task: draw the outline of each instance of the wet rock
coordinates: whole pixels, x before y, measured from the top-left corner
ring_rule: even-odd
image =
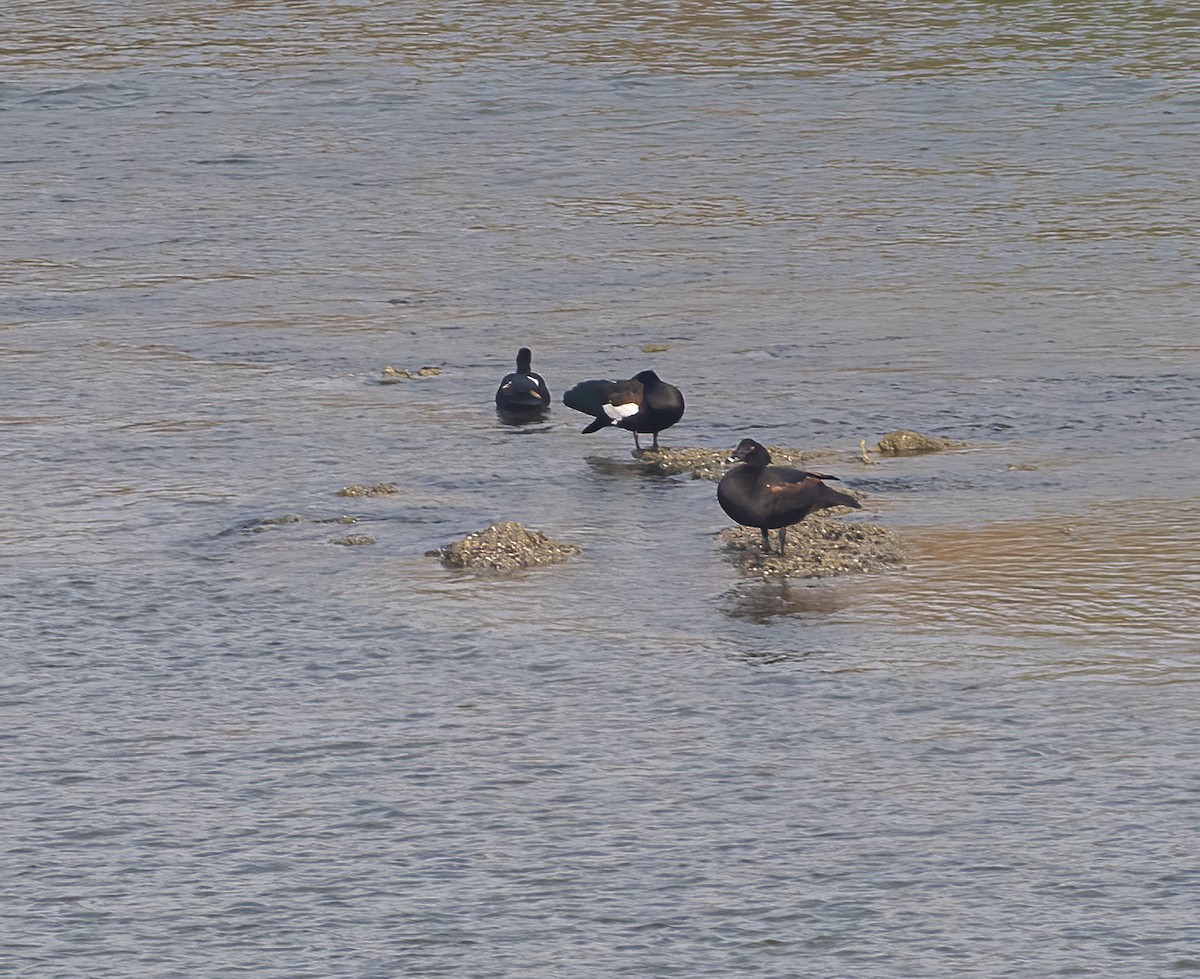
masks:
[[[434,366],[425,366],[415,370],[403,369],[390,365],[383,367],[379,384],[392,384],[407,380],[437,376],[442,374],[442,368]]]
[[[334,540],[330,543],[343,546],[358,546],[376,544],[375,539],[367,535],[357,534],[350,534]]]
[[[646,450],[634,455],[637,462],[645,472],[660,475],[689,475],[693,478],[717,481],[730,467],[726,462],[733,450],[732,446],[727,449],[689,448],[664,448],[657,452]],[[815,459],[823,457],[827,460],[833,455],[828,452],[803,452],[799,449],[768,446],[773,464],[801,468],[812,466]]]
[[[354,524],[358,522],[358,518],[350,515],[343,515],[332,517],[310,517],[292,513],[275,517],[259,518],[248,521],[222,532],[222,535],[234,533],[251,534],[259,534],[283,526],[304,524],[308,525],[317,524]]]
[[[869,523],[845,522],[821,515],[813,515],[787,529],[787,555],[781,558],[777,552],[777,532],[771,531],[772,554],[764,555],[762,551],[761,534],[758,529],[738,526],[721,531],[718,536],[744,575],[765,578],[799,577],[811,578],[870,573],[880,573],[904,566],[905,553],[899,538],[886,528]]]
[[[500,570],[512,570],[559,563],[582,552],[577,545],[550,539],[540,532],[530,531],[518,522],[496,522],[484,530],[473,533],[443,548],[429,552],[430,556],[438,556],[447,567]]]
[[[275,517],[259,518],[246,521],[233,528],[222,532],[224,534],[235,533],[258,534],[280,526],[299,523],[303,520],[300,515],[292,513]]]
[[[875,447],[880,454],[895,455],[910,455],[941,451],[963,447],[964,443],[924,435],[908,430],[898,430],[884,436]]]
[[[299,523],[302,519],[300,515],[293,513],[271,518],[264,518],[254,522],[253,526],[262,527]]]
[[[343,497],[375,497],[397,494],[400,489],[394,484],[382,483],[371,486],[351,485],[337,491],[335,495]]]
[[[650,353],[659,353],[669,351],[669,345],[660,343],[643,343],[640,348],[641,352],[649,354]]]

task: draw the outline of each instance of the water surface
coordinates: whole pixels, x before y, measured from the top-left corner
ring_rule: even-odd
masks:
[[[0,10],[5,241],[0,246],[0,648],[3,652],[2,957],[21,976],[1162,975],[1200,971],[1195,892],[1197,573],[1197,133],[1200,17],[1175,4],[705,4],[51,3]],[[639,476],[621,433],[578,434],[585,420],[558,404],[541,426],[500,425],[490,398],[523,344],[557,396],[577,379],[655,369],[685,389],[689,411],[665,442],[730,448],[742,437],[821,450],[878,521],[908,541],[910,566],[886,577],[818,582],[743,582],[712,538],[726,523],[709,482]],[[445,571],[424,552],[497,519],[516,519],[585,548],[570,565],[497,580]],[[962,452],[861,464],[857,447],[901,426],[965,442]],[[381,385],[384,366],[442,368],[438,377]],[[395,496],[341,498],[343,485],[395,482]],[[373,546],[334,546],[349,531],[372,536]]]

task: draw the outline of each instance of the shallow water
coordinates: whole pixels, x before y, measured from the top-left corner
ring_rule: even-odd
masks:
[[[41,1],[0,9],[7,67],[0,84],[5,226],[0,284],[0,631],[3,738],[0,960],[21,976],[637,975],[892,976],[1162,975],[1200,971],[1192,846],[1200,742],[1194,731],[1198,596],[1196,135],[1200,17],[1175,5],[948,3],[896,7],[642,4],[89,4]],[[862,515],[904,536],[912,560],[895,575],[814,583],[741,581],[712,536],[726,524],[711,483],[640,476],[623,433],[578,434],[585,420],[558,404],[539,426],[500,425],[490,398],[523,343],[557,396],[575,380],[654,368],[684,389],[689,409],[667,444],[731,447],[742,437],[828,451],[828,467],[865,496]],[[424,552],[502,518],[581,543],[585,555],[563,567],[497,579],[447,572]],[[966,442],[964,451],[861,464],[859,447],[900,426]],[[429,365],[442,375],[382,385],[382,368]],[[338,498],[343,485],[396,482],[392,497]],[[374,546],[333,546],[348,531],[372,536]]]

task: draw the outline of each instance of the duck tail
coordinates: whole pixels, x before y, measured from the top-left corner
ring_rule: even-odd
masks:
[[[614,423],[606,416],[602,415],[594,420],[582,430],[582,434],[589,434],[609,426]]]
[[[862,509],[861,505],[855,497],[847,493],[840,492],[829,487],[825,487],[825,491],[822,495],[821,501],[824,507],[831,507],[840,505],[855,509]]]

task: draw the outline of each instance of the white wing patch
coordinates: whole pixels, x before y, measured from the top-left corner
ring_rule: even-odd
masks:
[[[631,417],[637,413],[639,409],[638,405],[634,403],[629,403],[618,405],[606,404],[602,407],[606,415],[615,422],[618,422],[625,418]]]

